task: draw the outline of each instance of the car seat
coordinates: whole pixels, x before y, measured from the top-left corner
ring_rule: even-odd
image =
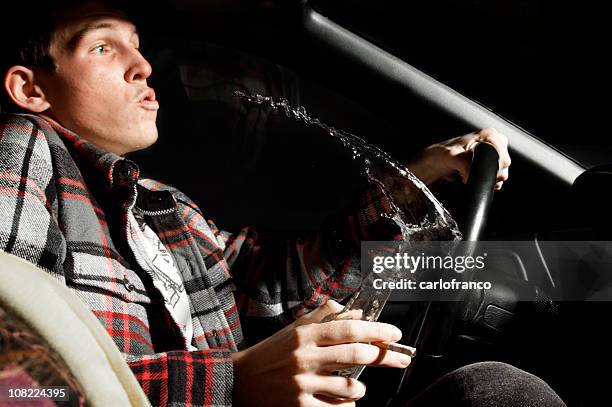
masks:
[[[67,288],[44,271],[29,262],[7,253],[0,251],[0,351],[0,386],[25,385],[29,387],[66,384],[69,388],[72,398],[67,405],[114,406],[151,406],[148,400],[118,349],[108,334],[84,303]],[[59,372],[62,380],[49,383],[49,371]]]

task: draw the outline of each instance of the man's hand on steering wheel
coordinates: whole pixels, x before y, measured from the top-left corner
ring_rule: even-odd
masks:
[[[499,166],[495,188],[497,190],[501,189],[503,182],[509,178],[509,168],[511,161],[508,151],[508,138],[493,128],[489,128],[431,145],[425,149],[418,159],[408,164],[407,168],[427,185],[431,185],[441,180],[446,181],[452,181],[459,177],[463,183],[467,182],[471,167],[474,148],[481,142],[490,144],[497,150],[499,157]]]

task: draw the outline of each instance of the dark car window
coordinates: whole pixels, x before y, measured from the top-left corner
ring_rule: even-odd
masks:
[[[578,101],[569,96],[573,78],[559,72],[559,59],[572,61],[579,46],[559,35],[556,28],[569,30],[557,17],[558,9],[547,7],[538,0],[434,0],[423,2],[414,2],[402,0],[319,0],[311,2],[317,11],[364,37],[470,98],[477,101],[588,166],[612,161],[612,144],[596,132],[583,132],[576,139],[576,130],[567,123],[576,113],[577,108],[570,106]],[[583,99],[580,104],[589,103]]]
[[[282,111],[248,104],[233,92],[270,96],[278,101],[284,97],[292,107],[304,106],[311,116],[340,129],[354,132],[360,135],[381,132],[390,135],[398,134],[396,129],[349,100],[274,63],[234,49],[208,43],[172,37],[144,38],[144,44],[155,44],[147,49],[147,58],[151,61],[155,74],[151,81],[161,105],[158,118],[159,140],[150,148],[129,155],[144,169],[144,175],[159,179],[180,189],[206,210],[206,214],[226,230],[238,230],[245,225],[253,225],[269,234],[316,229],[328,216],[349,206],[365,185],[360,166],[349,149],[320,129],[288,116]]]

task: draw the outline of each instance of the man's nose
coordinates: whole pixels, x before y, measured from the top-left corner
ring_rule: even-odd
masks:
[[[132,62],[129,67],[126,71],[125,76],[125,80],[130,83],[133,82],[142,81],[146,80],[150,76],[152,72],[152,68],[148,61],[147,61],[137,49],[132,50]]]

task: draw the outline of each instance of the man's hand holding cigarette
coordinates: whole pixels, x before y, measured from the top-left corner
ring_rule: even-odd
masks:
[[[237,406],[354,406],[356,400],[365,395],[365,385],[356,379],[337,376],[334,372],[358,365],[381,366],[399,368],[405,368],[410,364],[411,358],[406,350],[398,348],[394,343],[401,338],[401,331],[393,325],[384,323],[345,319],[319,323],[329,314],[340,312],[344,308],[333,300],[328,302],[265,340],[243,351],[234,354],[234,401]]]

